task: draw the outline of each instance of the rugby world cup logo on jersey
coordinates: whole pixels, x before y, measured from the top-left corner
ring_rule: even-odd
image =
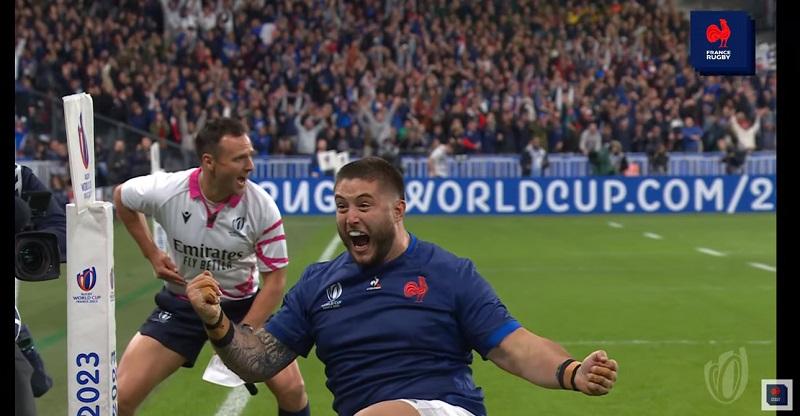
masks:
[[[342,302],[338,300],[341,296],[343,291],[341,284],[338,282],[331,285],[326,289],[326,295],[329,301],[324,303],[321,306],[323,310],[326,310],[340,307]]]
[[[229,231],[229,235],[237,237],[247,238],[246,234],[242,231],[245,226],[246,220],[244,217],[235,217],[231,222],[231,229],[233,230]]]
[[[84,168],[88,169],[89,165],[89,154],[88,143],[86,138],[83,120],[83,114],[81,112],[79,115],[78,133],[81,158]]]
[[[245,223],[245,219],[242,217],[236,217],[236,218],[232,220],[232,226],[235,230],[239,231],[243,228]]]

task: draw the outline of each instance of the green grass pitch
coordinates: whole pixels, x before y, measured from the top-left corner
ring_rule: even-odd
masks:
[[[406,227],[420,238],[439,244],[458,255],[471,258],[516,318],[535,333],[558,341],[578,359],[601,347],[620,363],[619,381],[609,396],[591,398],[572,392],[542,389],[512,376],[477,357],[473,366],[476,383],[484,389],[489,415],[576,414],[607,415],[663,414],[668,415],[759,415],[760,411],[760,379],[775,378],[776,345],[775,288],[776,224],[774,214],[726,215],[687,215],[524,217],[408,217]],[[64,266],[61,278],[47,283],[21,283],[19,305],[23,320],[30,328],[56,385],[36,403],[41,415],[66,415],[66,279]],[[117,350],[120,354],[154,304],[153,297],[161,285],[122,226],[117,223],[115,233]],[[182,369],[157,388],[140,408],[140,416],[171,415],[214,416],[231,390],[201,381],[202,372],[213,350],[205,347],[194,369]],[[285,219],[290,256],[289,285],[293,284],[305,266],[317,260],[335,234],[334,216],[318,217],[289,217]],[[725,352],[745,350],[748,376],[742,396],[728,405],[715,400],[707,388],[703,367]],[[314,354],[300,362],[315,415],[334,415],[322,367]],[[248,401],[241,415],[260,416],[277,414],[274,399],[262,383],[259,394]]]

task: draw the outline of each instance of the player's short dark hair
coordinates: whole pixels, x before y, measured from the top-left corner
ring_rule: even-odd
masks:
[[[370,181],[378,181],[381,186],[388,186],[390,190],[395,191],[398,198],[404,200],[404,184],[402,174],[392,165],[382,158],[376,157],[367,157],[349,163],[342,167],[337,173],[335,187],[342,179],[360,179]]]
[[[245,126],[237,119],[223,117],[218,119],[208,121],[197,135],[195,139],[195,148],[199,160],[202,160],[202,155],[206,152],[216,157],[218,149],[218,145],[223,136],[228,135],[238,137],[246,134]]]

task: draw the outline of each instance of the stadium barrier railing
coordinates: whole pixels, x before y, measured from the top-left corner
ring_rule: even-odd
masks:
[[[478,155],[468,157],[460,156],[452,157],[448,162],[448,171],[451,178],[513,178],[522,176],[518,155],[498,155],[486,156]],[[725,166],[719,154],[688,154],[674,153],[670,155],[667,176],[713,176],[725,174]],[[259,158],[255,160],[254,178],[305,178],[310,176],[311,168],[311,158],[302,156]],[[549,156],[550,165],[543,176],[548,177],[581,177],[590,175],[589,163],[585,156],[576,154],[554,154]],[[747,157],[744,173],[752,175],[776,175],[776,155],[774,151],[761,151],[753,153]],[[18,162],[31,168],[37,176],[48,184],[51,173],[65,174],[67,168],[63,162],[26,160]],[[423,157],[402,157],[402,165],[405,176],[411,178],[427,178],[427,159]],[[627,153],[627,161],[640,164],[640,175],[650,175],[648,156],[642,153]]]

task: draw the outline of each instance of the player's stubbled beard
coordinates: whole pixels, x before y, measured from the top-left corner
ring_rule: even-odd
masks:
[[[338,232],[341,239],[345,244],[353,258],[363,267],[373,267],[383,262],[391,249],[396,233],[392,221],[387,219],[386,221],[373,227],[362,221],[362,225],[355,227],[348,227],[346,223],[339,227]],[[372,246],[373,255],[365,261],[359,261],[353,247],[353,240],[348,233],[352,230],[357,230],[367,233],[369,240],[368,244]]]

